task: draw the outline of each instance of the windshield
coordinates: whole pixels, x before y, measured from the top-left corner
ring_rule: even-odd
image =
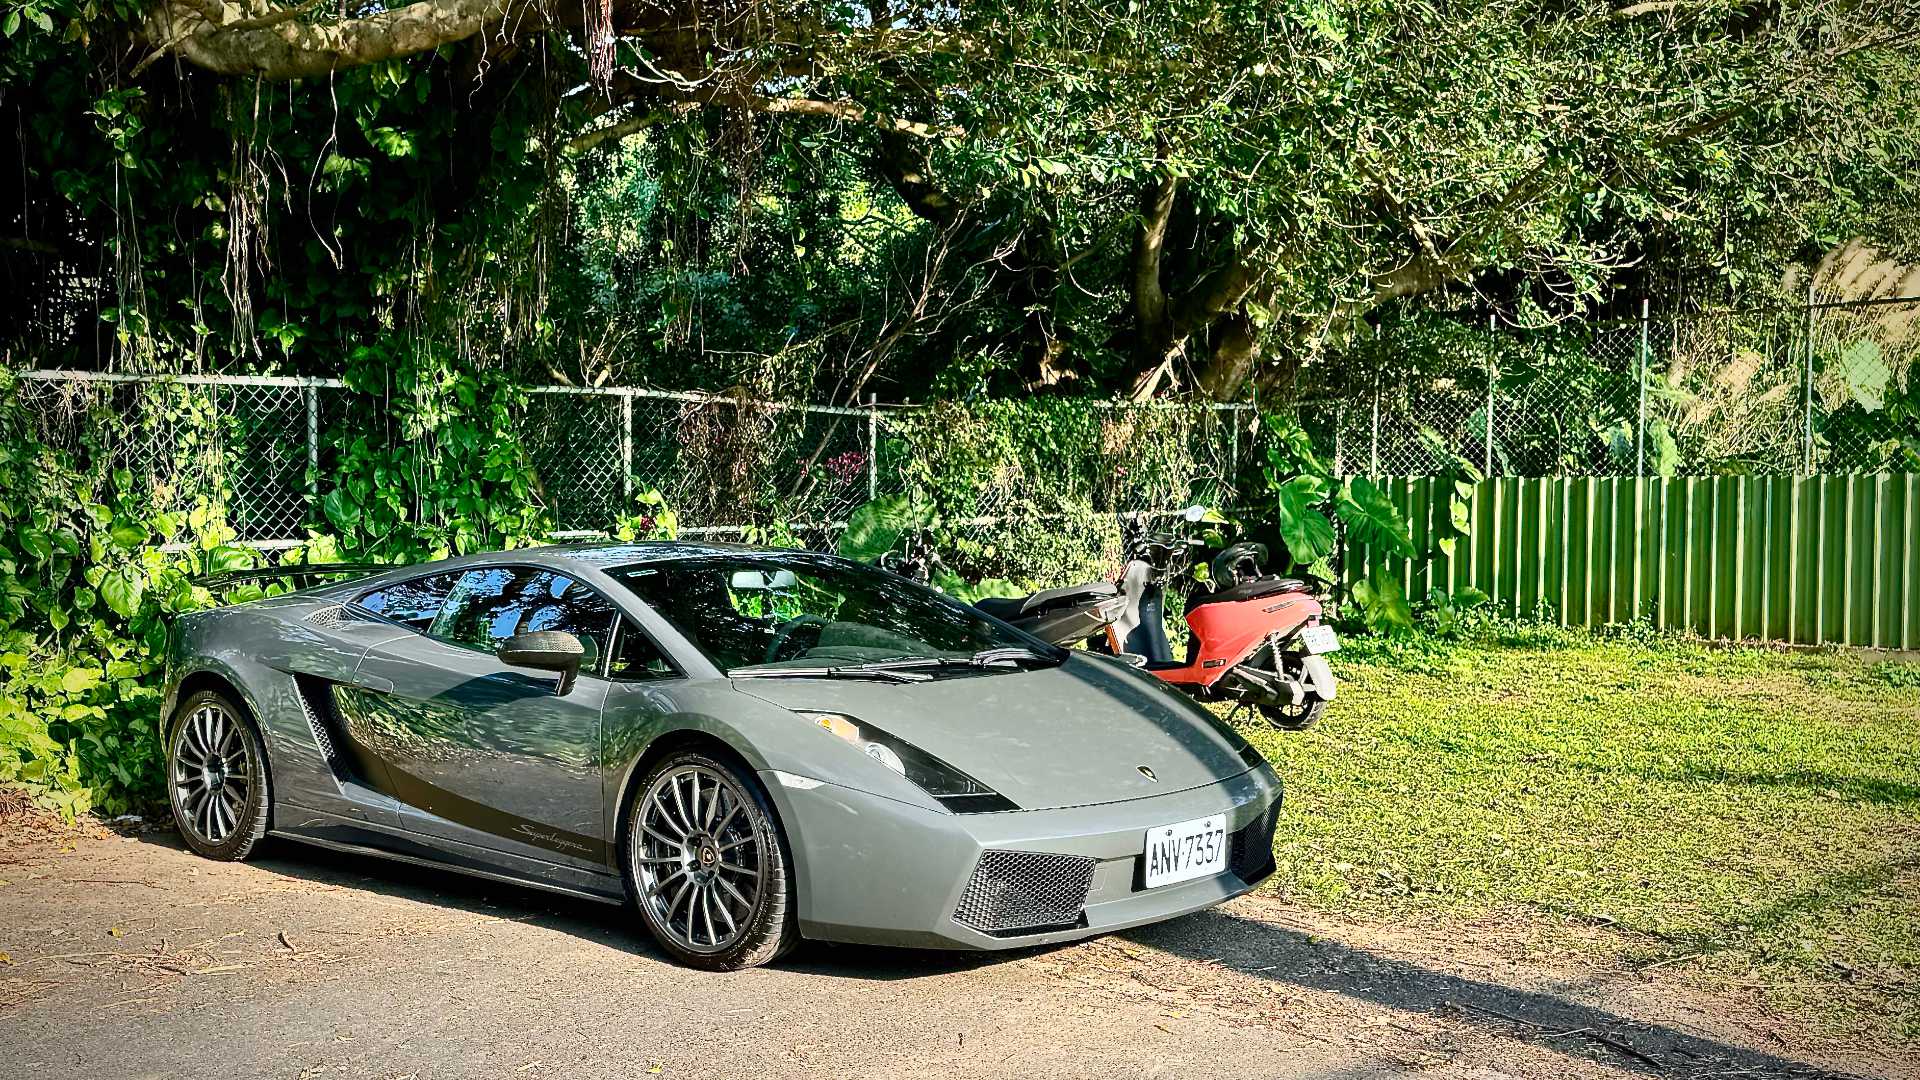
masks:
[[[668,560],[613,568],[608,572],[674,626],[722,671],[843,667],[905,659],[956,660],[974,657],[987,650],[1012,648],[1058,661],[1058,650],[996,624],[969,609],[897,575],[830,557],[798,552]]]

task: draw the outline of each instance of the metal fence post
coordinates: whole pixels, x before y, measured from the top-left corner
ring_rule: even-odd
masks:
[[[869,393],[867,404],[867,465],[869,496],[869,502],[877,498],[877,394]]]
[[[1815,288],[1813,273],[1810,269],[1804,320],[1803,343],[1803,475],[1813,475],[1813,446],[1814,442],[1813,415]]]
[[[1373,366],[1373,396],[1371,425],[1370,476],[1380,476],[1380,456],[1379,452],[1381,397],[1384,363],[1384,355],[1379,346],[1381,331],[1380,323],[1375,323],[1375,362]]]
[[[1497,366],[1494,348],[1494,343],[1490,341],[1488,348],[1487,373],[1487,392],[1485,414],[1485,432],[1483,458],[1483,475],[1492,476],[1495,408],[1495,390],[1497,379]],[[1495,313],[1489,312],[1488,325],[1490,337],[1497,332]]]
[[[1644,458],[1647,394],[1647,375],[1649,356],[1649,330],[1650,302],[1644,297],[1641,304],[1640,337],[1637,364],[1638,401],[1635,428],[1636,476],[1644,477]]]
[[[1336,400],[1333,404],[1333,448],[1334,477],[1345,477],[1343,433],[1345,420],[1345,404],[1343,400]]]
[[[622,493],[624,506],[631,506],[634,484],[633,463],[633,423],[633,394],[624,392],[619,395],[622,413],[621,424]]]
[[[309,477],[308,487],[310,498],[315,502],[314,511],[319,514],[320,486],[318,468],[319,457],[318,452],[319,427],[318,418],[318,389],[316,385],[309,384],[304,389],[304,401],[306,412],[307,461]]]

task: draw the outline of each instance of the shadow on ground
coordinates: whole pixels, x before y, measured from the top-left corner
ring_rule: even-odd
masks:
[[[1559,1053],[1650,1076],[1825,1077],[1838,1075],[1816,1066],[1660,1024],[1638,1020],[1547,993],[1449,974],[1299,931],[1214,910],[1126,933],[1127,939],[1152,948],[1305,989],[1333,993],[1389,1009],[1426,1016],[1547,1047]]]

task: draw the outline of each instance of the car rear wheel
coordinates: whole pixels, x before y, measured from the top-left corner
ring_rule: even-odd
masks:
[[[203,856],[223,861],[240,861],[249,858],[264,835],[270,819],[270,789],[264,751],[257,731],[246,709],[218,691],[208,690],[189,695],[174,711],[167,741],[167,772],[169,797],[175,824],[190,849]]]
[[[628,816],[625,849],[630,893],[652,935],[678,962],[713,970],[736,970],[770,962],[798,939],[786,847],[771,806],[757,781],[737,766],[704,753],[688,751],[668,755],[646,773]]]

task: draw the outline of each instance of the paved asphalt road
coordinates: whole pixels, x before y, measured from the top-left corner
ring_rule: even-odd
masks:
[[[1913,1065],[1814,1046],[1748,1004],[1708,1001],[1620,969],[1546,968],[1510,959],[1524,951],[1475,934],[1314,922],[1302,912],[1257,897],[1158,927],[1046,951],[980,956],[808,945],[773,967],[725,976],[692,972],[665,963],[618,909],[432,872],[280,844],[258,863],[225,866],[191,857],[167,834],[10,837],[0,833],[0,1077],[570,1078],[699,1077],[1344,1077],[1803,1076],[1828,1068],[1868,1075],[1900,1073]]]

